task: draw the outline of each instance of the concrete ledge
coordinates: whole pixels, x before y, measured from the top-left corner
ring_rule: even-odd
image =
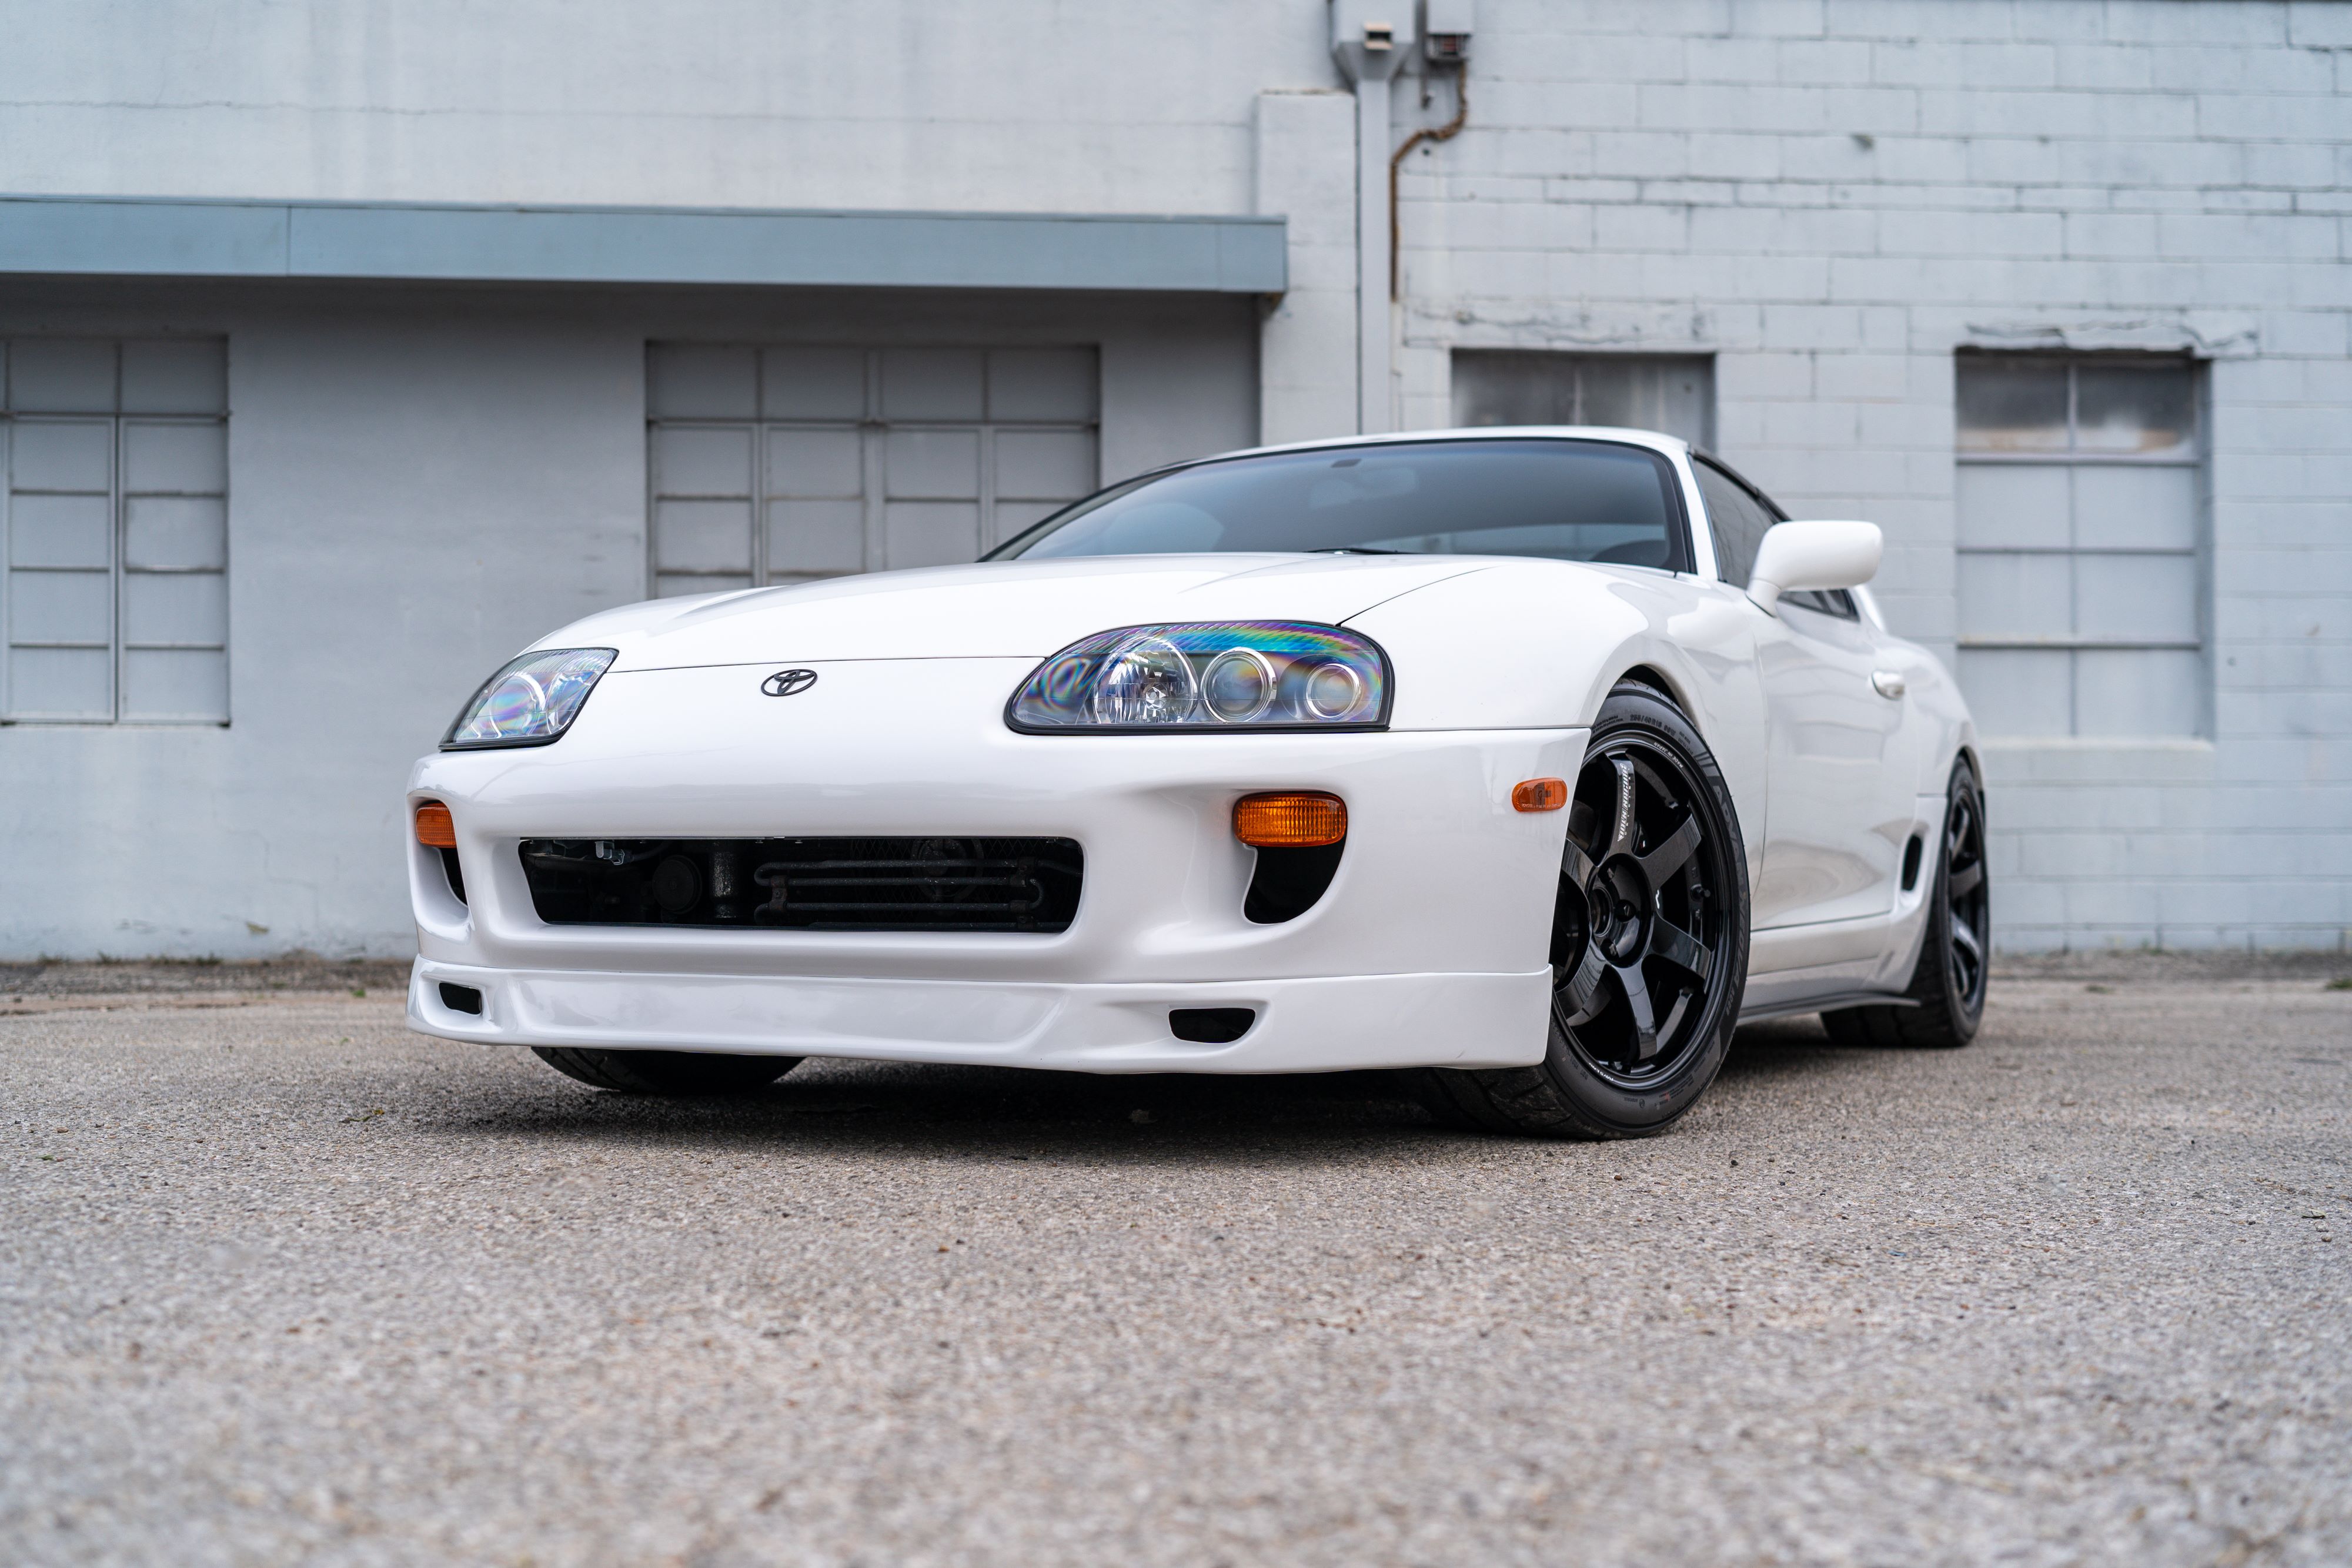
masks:
[[[81,275],[726,285],[1090,289],[1278,294],[1286,287],[1286,224],[1281,217],[800,211],[384,204],[0,195],[0,274]]]

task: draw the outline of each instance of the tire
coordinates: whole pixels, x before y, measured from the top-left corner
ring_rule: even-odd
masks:
[[[536,1056],[563,1074],[593,1087],[630,1094],[682,1097],[740,1094],[757,1092],[793,1071],[803,1058],[784,1056],[757,1056],[650,1051],[614,1051],[572,1048],[532,1048]]]
[[[1982,792],[1966,759],[1955,765],[1922,947],[1905,995],[1917,1005],[1853,1008],[1821,1015],[1832,1040],[1840,1045],[1953,1049],[1969,1045],[1979,1030],[1989,981],[1989,914]]]
[[[1660,1134],[1688,1112],[1719,1071],[1734,1029],[1748,960],[1748,901],[1745,853],[1733,802],[1715,761],[1683,714],[1655,689],[1628,682],[1618,685],[1601,707],[1571,799],[1551,940],[1554,993],[1544,1060],[1534,1066],[1493,1070],[1423,1069],[1416,1084],[1425,1104],[1447,1124],[1501,1134],[1588,1139],[1629,1138]]]

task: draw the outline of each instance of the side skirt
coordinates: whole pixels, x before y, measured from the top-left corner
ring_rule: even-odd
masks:
[[[1809,998],[1786,1000],[1742,1009],[1738,1021],[1742,1025],[1786,1017],[1829,1011],[1857,1006],[1884,1006],[1916,1008],[1920,1004],[1913,998],[1879,992],[1855,991]]]

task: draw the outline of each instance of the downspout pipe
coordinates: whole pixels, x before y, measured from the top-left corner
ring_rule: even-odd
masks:
[[[1357,105],[1356,163],[1358,424],[1359,434],[1382,434],[1391,430],[1391,308],[1386,279],[1388,211],[1385,168],[1390,149],[1391,82],[1413,43],[1412,6],[1408,1],[1391,7],[1404,18],[1400,24],[1365,18],[1368,7],[1358,0],[1332,0],[1332,52],[1343,74],[1352,83]]]
[[[1457,66],[1454,70],[1458,107],[1452,119],[1440,127],[1419,129],[1398,146],[1388,166],[1388,257],[1389,298],[1392,304],[1401,299],[1400,235],[1401,226],[1399,189],[1401,166],[1407,156],[1419,145],[1446,141],[1459,134],[1465,125],[1468,107],[1466,64]]]

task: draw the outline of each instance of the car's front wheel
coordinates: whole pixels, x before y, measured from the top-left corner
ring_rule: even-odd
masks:
[[[591,1086],[630,1094],[674,1096],[703,1096],[749,1092],[762,1088],[791,1071],[803,1059],[791,1056],[755,1056],[670,1051],[570,1048],[533,1048],[534,1054],[562,1073]]]
[[[1599,1139],[1656,1134],[1685,1113],[1719,1071],[1735,1026],[1748,957],[1748,901],[1745,853],[1730,794],[1705,743],[1678,709],[1648,686],[1626,683],[1615,687],[1599,714],[1571,798],[1550,939],[1553,992],[1544,1061],[1531,1067],[1493,1070],[1426,1070],[1421,1085],[1425,1103],[1448,1124],[1503,1133]]]

